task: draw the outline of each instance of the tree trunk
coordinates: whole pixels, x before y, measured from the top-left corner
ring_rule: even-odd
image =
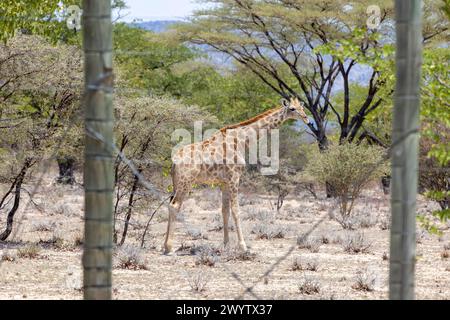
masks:
[[[75,181],[74,172],[75,159],[69,156],[65,156],[67,157],[58,158],[57,161],[59,169],[59,175],[56,179],[57,183],[64,184],[68,184],[72,185]]]
[[[121,246],[124,244],[127,234],[129,223],[131,216],[133,208],[134,196],[138,186],[139,180],[138,176],[134,176],[134,179],[129,198],[128,207],[123,231],[121,240],[119,245]],[[139,173],[141,173],[141,170],[139,170]]]
[[[390,249],[389,298],[407,300],[415,298],[414,290],[415,282],[414,278],[416,255],[415,248],[416,206],[418,171],[418,156],[420,97],[420,87],[422,52],[422,30],[421,19],[422,13],[420,0],[395,0],[396,26],[396,84],[392,136],[393,146],[391,159],[392,169],[391,203],[392,219]]]
[[[6,228],[0,236],[0,241],[4,241],[8,238],[12,231],[15,213],[16,213],[19,207],[21,195],[21,186],[24,180],[26,174],[28,170],[32,165],[32,158],[26,158],[25,162],[20,172],[14,181],[12,187],[13,189],[15,185],[15,191],[13,207],[11,209],[8,214]]]
[[[320,152],[324,152],[328,149],[329,143],[328,139],[325,132],[325,129],[323,129],[323,132],[319,132],[317,139],[319,148]],[[325,183],[326,190],[326,194],[327,198],[334,198],[337,196],[334,187],[328,182]]]

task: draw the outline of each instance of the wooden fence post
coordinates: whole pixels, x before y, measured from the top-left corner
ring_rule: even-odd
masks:
[[[414,299],[415,246],[417,179],[418,181],[418,154],[420,95],[420,87],[422,52],[421,0],[395,0],[396,29],[396,85],[392,140],[394,144],[392,151],[392,173],[391,202],[392,221],[390,247],[390,272],[389,295],[390,299]]]
[[[85,126],[86,130],[85,143],[84,183],[85,195],[85,237],[83,257],[84,285],[84,299],[111,299],[111,291],[112,279],[111,275],[112,257],[113,201],[114,180],[113,165],[114,159],[111,145],[113,141],[113,132],[112,77],[112,33],[111,0],[83,0],[83,43],[85,55]]]

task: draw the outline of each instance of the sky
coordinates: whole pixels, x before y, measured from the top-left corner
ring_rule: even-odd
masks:
[[[150,20],[161,20],[186,17],[191,14],[193,10],[200,6],[193,0],[126,0],[127,6],[130,8],[123,12],[129,14],[122,20],[131,21],[135,19]]]

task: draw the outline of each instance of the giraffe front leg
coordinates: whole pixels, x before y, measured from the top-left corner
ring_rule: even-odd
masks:
[[[239,247],[243,252],[247,251],[247,246],[244,239],[241,227],[239,213],[238,195],[237,188],[234,188],[230,193],[230,198],[231,210],[235,224],[238,239]]]
[[[228,224],[229,226],[230,206],[230,197],[229,190],[225,188],[222,188],[222,211],[223,221],[224,241],[224,247],[228,247],[227,246],[229,242],[229,231]]]
[[[167,255],[169,255],[174,252],[173,251],[173,235],[175,227],[176,216],[178,213],[180,209],[182,203],[181,196],[177,195],[175,195],[171,202],[169,204],[169,215],[167,231],[166,233],[164,245],[164,249],[163,253]]]

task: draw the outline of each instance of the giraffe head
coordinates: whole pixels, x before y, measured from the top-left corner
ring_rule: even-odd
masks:
[[[298,98],[291,98],[290,101],[285,100],[287,99],[282,99],[282,104],[283,106],[286,110],[287,118],[300,119],[306,124],[308,124],[311,122],[306,114],[304,109]]]

